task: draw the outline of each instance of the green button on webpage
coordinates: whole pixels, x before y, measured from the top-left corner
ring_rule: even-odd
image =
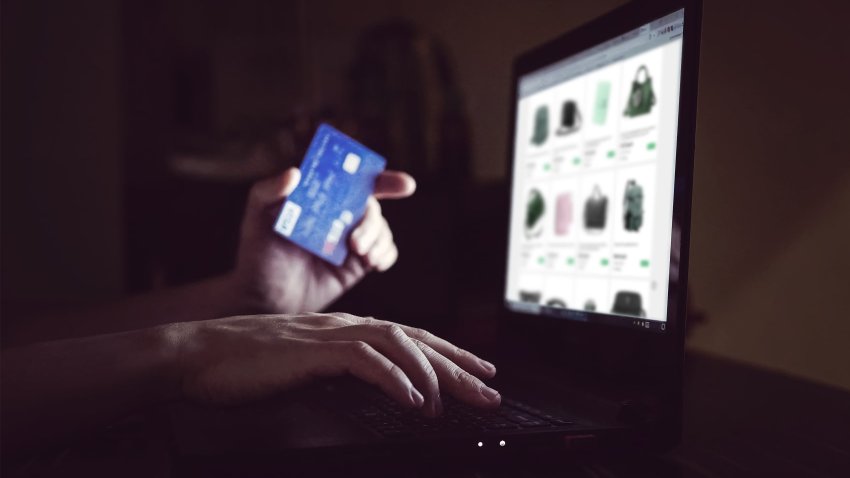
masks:
[[[655,142],[651,142],[647,144],[647,149],[649,150],[653,150],[656,148],[656,144]]]
[[[544,169],[545,171],[549,171],[551,169],[551,165],[547,163],[548,164],[544,164]]]
[[[573,160],[573,164],[577,164],[576,165],[580,164],[581,160],[579,157],[575,157]]]
[[[649,267],[649,262],[650,261],[645,259],[640,261],[640,266],[646,268],[644,267]]]
[[[567,259],[567,264],[569,265],[573,265],[575,262],[574,258],[571,257]]]
[[[606,258],[601,260],[601,265],[603,266],[607,266],[609,264],[609,260]]]
[[[607,156],[609,158],[613,158],[615,155],[615,151],[611,150],[612,151],[608,151]]]

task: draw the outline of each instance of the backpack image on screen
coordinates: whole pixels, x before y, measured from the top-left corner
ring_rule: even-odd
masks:
[[[536,189],[530,189],[526,211],[525,230],[526,237],[531,238],[538,237],[542,232],[542,218],[545,212],[545,202],[542,193]]]
[[[608,198],[602,194],[598,185],[595,185],[591,195],[585,202],[584,217],[584,224],[586,229],[593,230],[601,230],[605,228],[606,223]]]
[[[642,298],[637,292],[627,291],[620,291],[615,294],[614,304],[612,308],[612,313],[641,317],[645,317],[645,312],[642,307]]]
[[[636,72],[628,99],[624,115],[628,117],[633,117],[649,113],[655,103],[655,97],[652,85],[652,80],[646,67],[642,64]],[[644,75],[644,79],[640,82],[641,71]]]
[[[643,188],[634,180],[630,178],[627,183],[624,195],[624,200],[623,204],[624,210],[624,230],[636,232],[642,227],[644,211],[643,210]]]
[[[549,112],[547,106],[543,105],[543,106],[538,107],[535,113],[533,135],[531,139],[532,144],[536,146],[540,146],[545,143],[548,137],[549,121]]]
[[[598,125],[604,125],[606,121],[607,116],[609,99],[611,87],[611,83],[607,81],[600,81],[597,85],[594,107],[593,122]]]
[[[572,195],[568,192],[564,192],[557,196],[555,204],[555,234],[561,236],[567,235],[573,218],[573,212]]]
[[[563,103],[561,118],[561,125],[556,131],[556,135],[563,136],[574,132],[581,128],[582,120],[581,114],[575,101],[571,100],[568,100]]]

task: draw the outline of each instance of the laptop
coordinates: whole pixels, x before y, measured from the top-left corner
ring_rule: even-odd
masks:
[[[501,308],[498,337],[485,355],[500,367],[493,386],[503,394],[499,410],[480,410],[447,400],[444,415],[432,420],[402,409],[374,389],[350,379],[335,380],[246,407],[223,409],[178,406],[171,415],[182,462],[213,471],[227,463],[258,466],[290,465],[296,461],[423,457],[467,459],[537,455],[578,456],[596,450],[661,451],[676,445],[681,434],[681,398],[701,2],[697,0],[632,2],[518,57],[513,63],[509,145],[509,208],[504,213],[508,224],[504,287],[492,301]]]

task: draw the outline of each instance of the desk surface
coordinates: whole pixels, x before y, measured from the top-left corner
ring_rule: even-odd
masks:
[[[683,444],[666,455],[612,463],[574,464],[554,467],[550,464],[517,463],[492,469],[445,469],[439,468],[398,470],[354,469],[334,470],[318,474],[322,476],[344,476],[475,477],[538,477],[561,476],[613,477],[654,476],[662,477],[791,476],[809,477],[850,476],[850,393],[723,360],[690,353],[686,363],[685,408],[685,426]],[[157,415],[130,426],[116,429],[60,456],[33,463],[7,476],[179,476],[170,455],[169,425],[163,416]],[[304,469],[291,476],[305,476]]]

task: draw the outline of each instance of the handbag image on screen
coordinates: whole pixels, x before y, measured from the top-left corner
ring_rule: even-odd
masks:
[[[627,183],[624,195],[624,230],[636,232],[642,227],[644,211],[643,210],[643,188],[634,180],[630,178]]]
[[[591,195],[585,202],[584,217],[584,224],[586,229],[593,230],[601,230],[605,228],[607,215],[608,198],[602,194],[598,185],[595,185]]]
[[[593,122],[598,125],[604,125],[607,117],[608,107],[611,85],[609,81],[600,81],[597,85],[594,107],[593,118]]]
[[[536,189],[530,189],[526,211],[525,226],[525,233],[527,238],[531,238],[538,237],[542,232],[542,218],[545,212],[545,202],[542,193]]]
[[[596,304],[594,300],[590,299],[589,299],[585,302],[584,306],[584,310],[587,311],[596,311]]]
[[[581,128],[582,120],[581,114],[575,101],[571,100],[568,100],[563,103],[560,127],[556,131],[556,135],[563,136],[574,132]]]
[[[546,306],[554,308],[567,308],[567,304],[562,300],[558,298],[550,298],[545,304]]]
[[[570,192],[559,193],[556,199],[555,206],[555,234],[561,236],[567,235],[573,219],[573,211],[572,196]]]
[[[543,106],[538,107],[535,113],[533,135],[531,139],[532,144],[536,146],[540,146],[546,142],[549,132],[549,112],[547,106],[543,105]]]
[[[537,304],[541,301],[541,293],[538,291],[519,291],[519,298],[521,302]]]
[[[614,304],[612,308],[612,313],[641,317],[645,317],[645,312],[642,307],[642,298],[637,292],[627,291],[620,291],[615,294]]]
[[[652,85],[652,80],[646,67],[642,64],[638,69],[633,80],[630,94],[629,94],[624,115],[628,117],[633,117],[649,113],[655,103],[655,96]],[[643,72],[644,79],[640,81],[641,72]]]

